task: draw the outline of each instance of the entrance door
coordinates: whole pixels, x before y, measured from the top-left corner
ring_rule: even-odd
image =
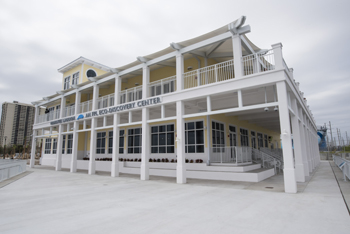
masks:
[[[236,151],[235,146],[237,146],[236,129],[234,126],[229,126],[229,134],[230,148],[231,160],[234,161],[236,160]]]

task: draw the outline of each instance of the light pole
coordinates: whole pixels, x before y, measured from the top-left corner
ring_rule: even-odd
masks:
[[[4,152],[4,158],[5,160],[6,150],[6,144],[7,136],[4,136],[5,141]]]

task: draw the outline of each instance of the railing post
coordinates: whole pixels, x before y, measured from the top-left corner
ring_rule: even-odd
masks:
[[[217,65],[216,63],[214,67],[215,75],[215,82],[218,82],[218,74],[217,69]]]
[[[277,44],[273,44],[272,47],[274,55],[275,63],[275,67],[276,71],[278,69],[283,69],[284,67],[283,62],[282,47],[282,43],[275,43]]]
[[[197,84],[199,87],[201,83],[200,80],[200,73],[198,68],[197,71]]]

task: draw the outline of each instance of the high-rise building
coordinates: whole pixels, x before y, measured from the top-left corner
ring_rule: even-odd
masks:
[[[19,101],[13,101],[13,103],[7,102],[2,103],[2,111],[0,127],[0,144],[1,146],[9,144],[14,145],[14,144],[18,145],[22,145],[26,144],[30,145],[32,140],[32,135],[34,120],[35,108],[33,105],[22,103],[17,102]]]

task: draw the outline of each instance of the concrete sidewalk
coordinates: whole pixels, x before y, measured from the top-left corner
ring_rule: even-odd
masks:
[[[174,179],[155,177],[148,181],[140,181],[138,176],[123,175],[117,178],[99,175],[88,175],[84,173],[71,173],[64,171],[57,172],[52,170],[37,168],[29,170],[34,172],[0,189],[0,233],[130,233],[294,233],[334,233],[341,234],[350,233],[350,218],[329,162],[322,162],[317,170],[298,194],[287,194],[279,191],[271,192],[260,189],[270,182],[265,181],[258,183],[225,183],[209,181],[189,180],[188,184],[176,184]],[[279,181],[278,176],[273,179]]]

